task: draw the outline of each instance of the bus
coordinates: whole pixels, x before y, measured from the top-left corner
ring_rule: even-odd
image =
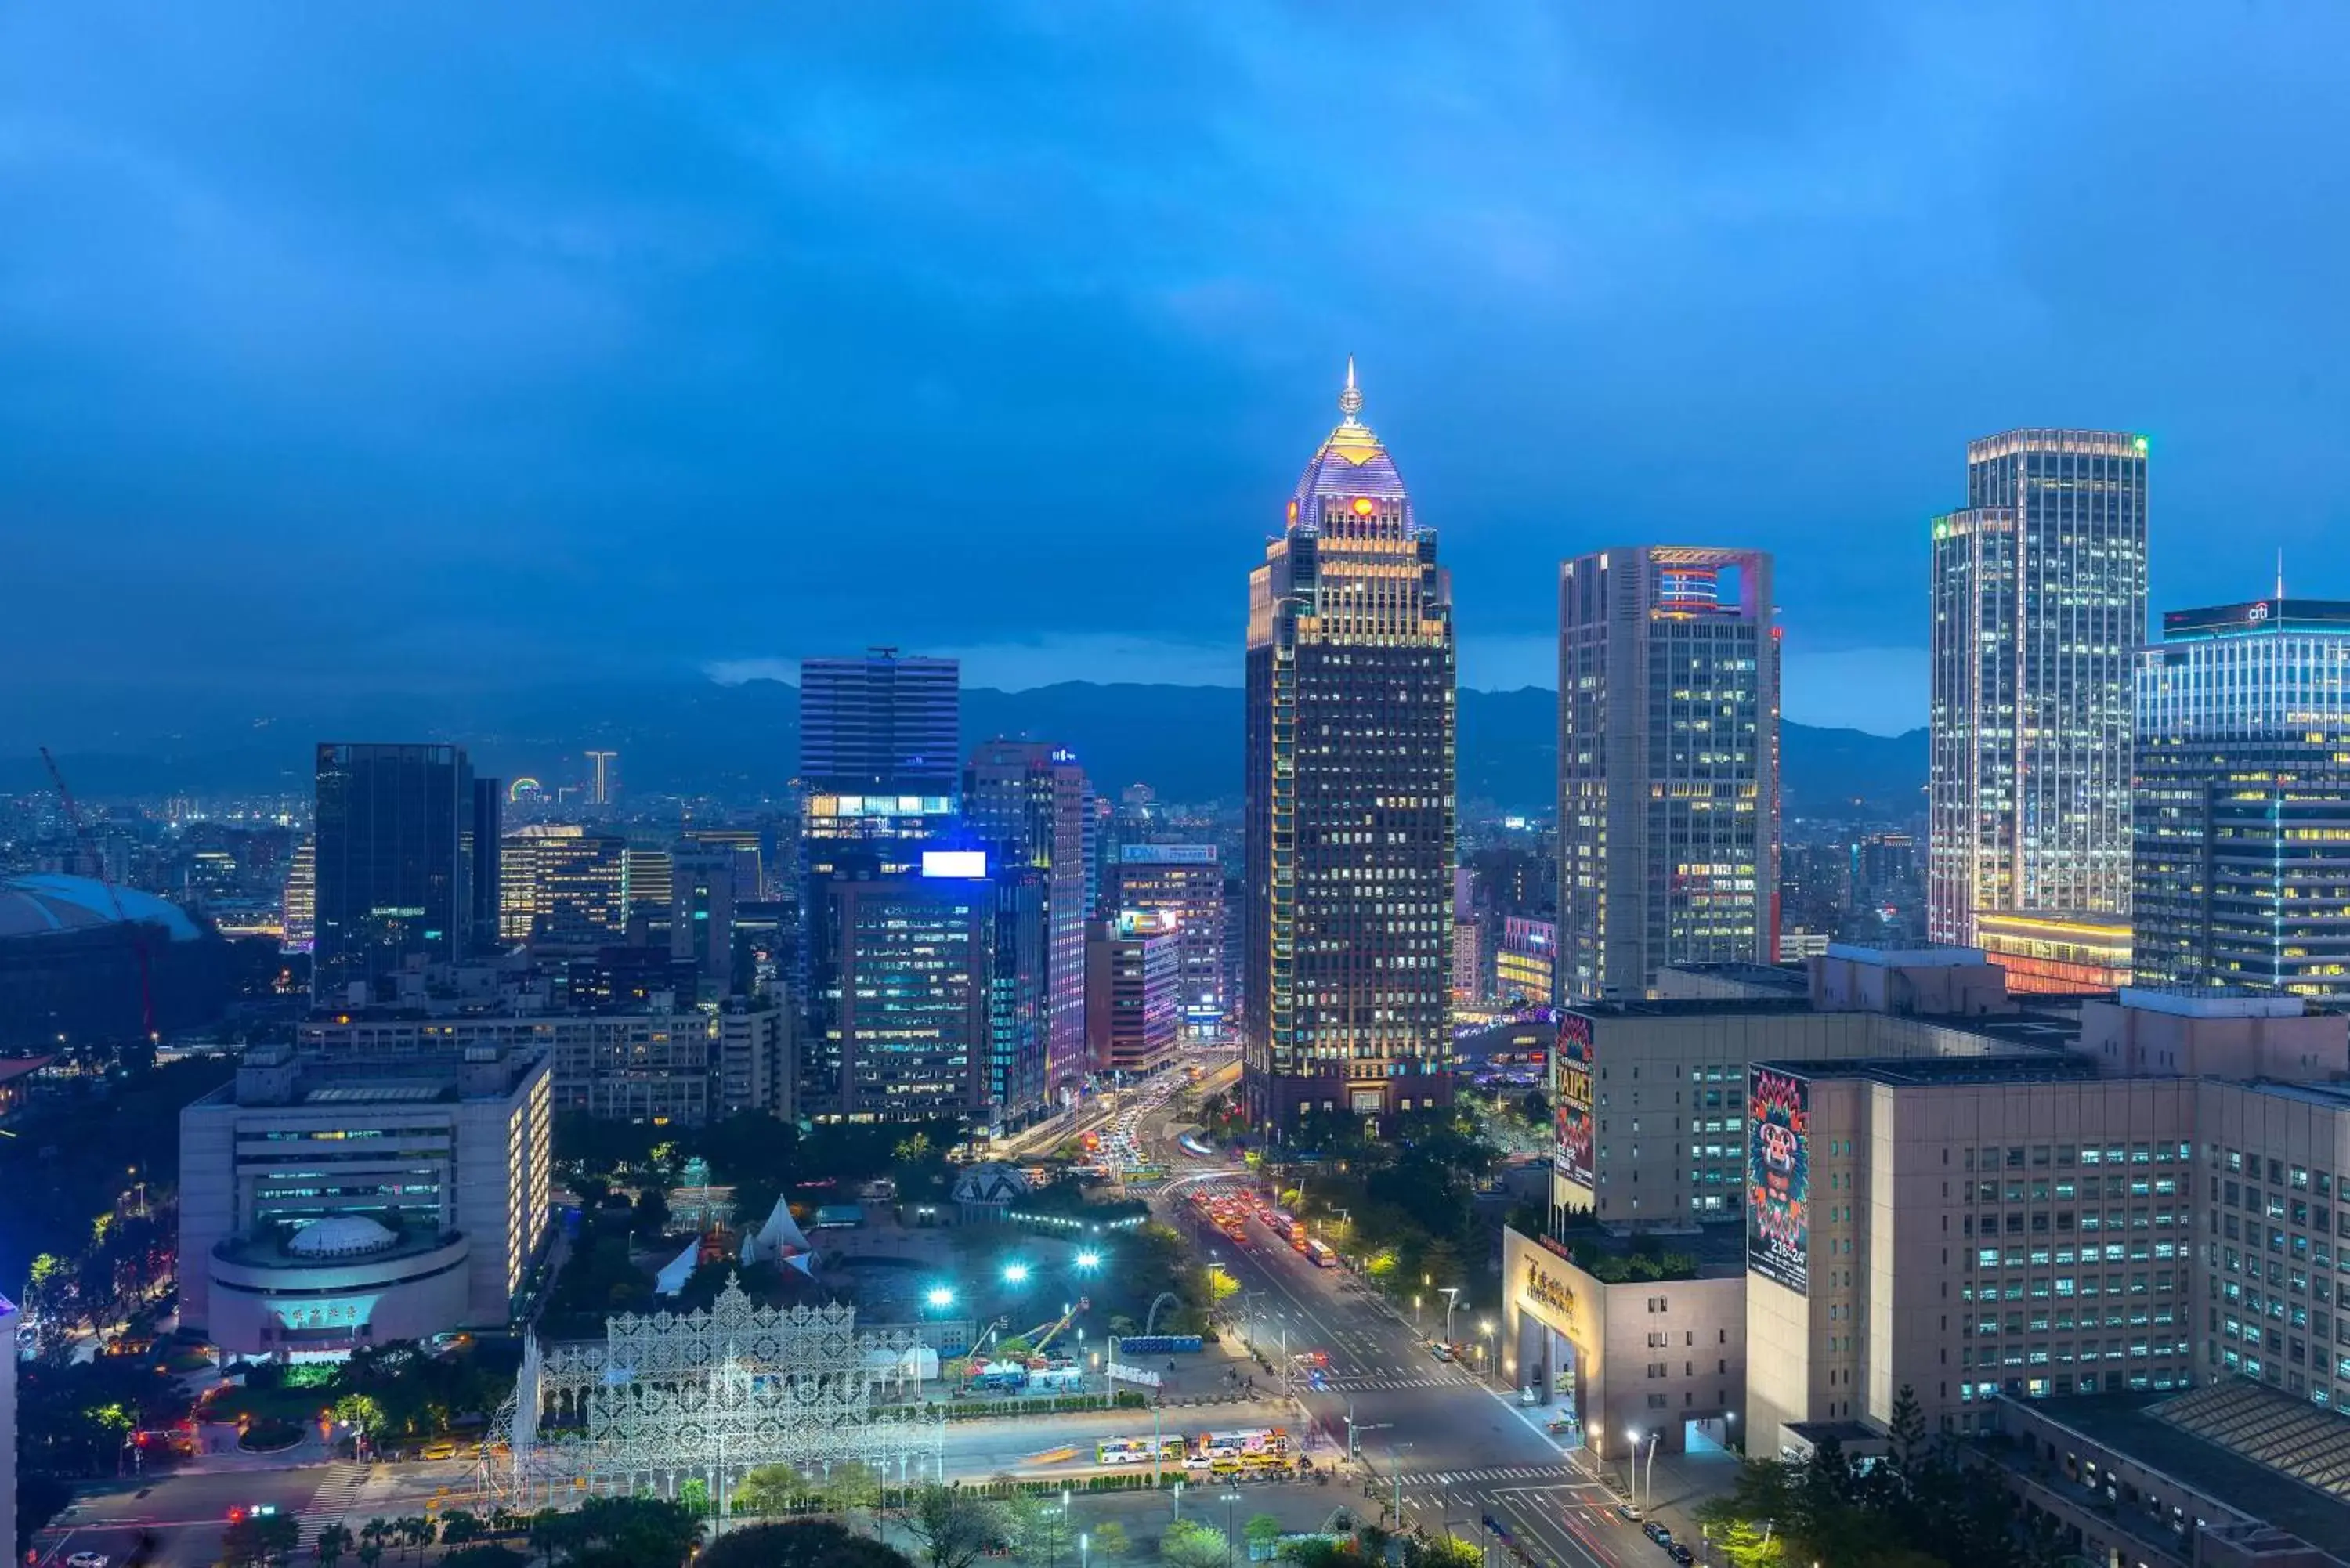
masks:
[[[1284,1428],[1248,1428],[1199,1434],[1185,1462],[1191,1468],[1211,1468],[1218,1461],[1242,1460],[1252,1455],[1282,1456],[1287,1453],[1288,1442]]]
[[[1319,1239],[1309,1239],[1305,1244],[1305,1250],[1307,1256],[1317,1267],[1329,1268],[1336,1266],[1338,1257],[1334,1249]]]
[[[1277,1233],[1284,1239],[1292,1238],[1297,1228],[1297,1220],[1286,1211],[1274,1210],[1265,1222]]]
[[[1145,1437],[1107,1438],[1097,1446],[1097,1460],[1100,1465],[1112,1466],[1149,1463],[1152,1459],[1152,1438]],[[1166,1434],[1158,1439],[1159,1459],[1169,1463],[1180,1463],[1186,1456],[1186,1441],[1180,1434]]]

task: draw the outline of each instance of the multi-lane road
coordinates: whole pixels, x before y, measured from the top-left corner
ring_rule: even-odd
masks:
[[[1571,1460],[1567,1450],[1542,1428],[1543,1410],[1524,1408],[1457,1363],[1438,1358],[1424,1331],[1388,1307],[1368,1285],[1344,1270],[1318,1268],[1252,1217],[1239,1243],[1204,1224],[1186,1197],[1196,1186],[1247,1183],[1240,1173],[1221,1172],[1175,1151],[1174,1127],[1163,1121],[1144,1128],[1145,1138],[1166,1148],[1179,1173],[1160,1199],[1164,1217],[1234,1279],[1240,1293],[1226,1303],[1237,1328],[1276,1370],[1257,1372],[1258,1387],[1280,1386],[1284,1353],[1319,1352],[1328,1357],[1314,1388],[1301,1373],[1289,1377],[1290,1393],[1304,1417],[1344,1452],[1350,1425],[1362,1485],[1391,1510],[1399,1497],[1406,1522],[1486,1542],[1498,1524],[1507,1542],[1534,1562],[1568,1568],[1642,1568],[1671,1560],[1615,1511],[1615,1495]]]

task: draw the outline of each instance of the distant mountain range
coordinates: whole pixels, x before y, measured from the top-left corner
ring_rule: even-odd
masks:
[[[98,797],[172,793],[308,793],[313,742],[326,739],[448,739],[467,744],[481,770],[506,778],[527,774],[552,785],[581,777],[585,750],[617,750],[624,791],[709,794],[748,800],[775,792],[796,765],[796,689],[773,680],[726,685],[700,680],[559,687],[493,695],[359,697],[309,712],[248,718],[179,713],[171,734],[60,749],[60,760],[78,794]],[[1243,694],[1235,688],[1070,682],[1014,692],[973,688],[963,692],[964,741],[1018,735],[1070,745],[1106,791],[1147,782],[1166,800],[1200,803],[1239,794]],[[1789,815],[1902,816],[1917,810],[1927,771],[1926,731],[1891,737],[1788,723],[1783,726],[1784,805]],[[1460,793],[1464,802],[1540,811],[1555,793],[1555,693],[1532,687],[1508,692],[1460,692]],[[33,736],[0,742],[0,791],[26,792],[47,787]]]

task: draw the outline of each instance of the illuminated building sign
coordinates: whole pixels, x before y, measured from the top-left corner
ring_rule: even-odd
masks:
[[[1561,1015],[1554,1057],[1555,1133],[1555,1168],[1559,1175],[1587,1189],[1596,1189],[1593,1142],[1592,1065],[1596,1055],[1594,1021],[1586,1015],[1568,1012]]]
[[[1574,1324],[1576,1304],[1575,1292],[1564,1282],[1531,1262],[1528,1263],[1525,1293],[1529,1300],[1557,1315],[1552,1326],[1564,1328]]]
[[[1808,1294],[1808,1080],[1758,1066],[1749,1070],[1748,1262],[1750,1270],[1800,1293]]]
[[[980,850],[925,850],[921,856],[921,875],[927,878],[984,878],[988,874],[986,853]]]

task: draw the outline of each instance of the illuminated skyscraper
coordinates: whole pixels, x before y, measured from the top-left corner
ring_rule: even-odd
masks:
[[[2137,984],[2166,987],[2247,987],[2342,1002],[2350,999],[2350,602],[2275,599],[2166,614],[2162,640],[2137,656],[2133,963]]]
[[[1436,533],[1421,525],[1390,454],[1358,417],[1362,404],[1350,361],[1340,423],[1316,451],[1288,503],[1284,528],[1252,574],[1246,678],[1243,1083],[1248,1111],[1256,1123],[1287,1126],[1309,1107],[1372,1116],[1449,1103],[1451,1091],[1449,985],[1455,827],[1455,663],[1449,575],[1438,562]]]
[[[1087,830],[1092,796],[1085,773],[1069,751],[1042,743],[998,739],[977,746],[963,774],[962,814],[966,831],[993,847],[996,865],[1024,865],[1044,873],[1047,935],[1046,1080],[1050,1092],[1078,1082],[1087,1074],[1086,1008],[1087,888]]]
[[[448,963],[471,950],[473,911],[470,842],[474,806],[472,768],[463,749],[452,745],[320,743],[316,753],[314,997],[322,1003],[341,1004],[353,999],[352,987],[380,987],[413,958]]]
[[[590,767],[584,785],[588,805],[602,807],[613,804],[618,787],[617,750],[590,750],[583,753]]]
[[[2147,441],[2122,432],[2022,429],[1970,443],[1968,506],[1932,522],[1929,938],[1935,942],[1974,945],[1976,915],[1984,909],[2128,916],[2131,902],[2132,660],[2144,640],[2147,607]]]
[[[316,838],[307,837],[296,846],[291,860],[283,899],[283,935],[281,950],[286,953],[310,953],[315,942]]]
[[[1772,557],[1759,550],[1659,545],[1612,550],[1565,562],[1561,568],[1558,992],[1566,1002],[1644,998],[1661,967],[1686,963],[1775,962],[1779,844],[1780,651],[1772,597]]]

